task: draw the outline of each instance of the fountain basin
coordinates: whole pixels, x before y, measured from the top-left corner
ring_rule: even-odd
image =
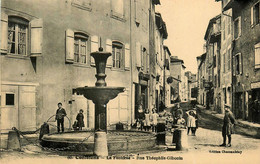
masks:
[[[150,132],[134,131],[108,131],[107,136],[108,153],[113,154],[121,152],[129,152],[148,151],[152,150],[156,148],[156,134]],[[46,135],[43,136],[41,144],[45,147],[54,148],[64,148],[68,147],[70,148],[65,150],[76,152],[93,152],[94,146],[94,133],[90,131],[82,131],[80,132],[67,132],[59,134],[58,133]]]
[[[106,87],[108,86],[100,87],[89,87],[85,86],[87,87],[80,87],[75,90],[81,95],[84,95],[84,97],[91,100],[96,104],[96,103],[103,104],[107,104],[109,100],[114,99],[119,93],[123,92],[125,88],[123,87]]]

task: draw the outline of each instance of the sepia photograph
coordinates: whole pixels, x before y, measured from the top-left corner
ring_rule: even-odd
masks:
[[[260,163],[260,0],[0,0],[1,11],[0,38],[0,164],[16,163],[122,163],[160,163],[229,164]]]

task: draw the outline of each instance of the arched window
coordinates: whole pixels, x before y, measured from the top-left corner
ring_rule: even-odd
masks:
[[[21,55],[25,55],[27,54],[28,40],[28,27],[29,21],[23,18],[13,16],[9,16],[8,19],[8,53]]]
[[[89,38],[88,35],[87,35],[83,33],[75,32],[74,35],[74,62],[79,63],[86,64],[87,62],[88,43]]]
[[[115,41],[113,41],[112,44],[112,51],[113,67],[116,68],[121,68],[119,69],[123,68],[124,57],[123,54],[123,44],[119,42]]]

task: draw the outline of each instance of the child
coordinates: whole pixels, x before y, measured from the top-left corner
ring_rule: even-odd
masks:
[[[84,118],[83,111],[81,108],[80,110],[76,118],[76,120],[78,121],[78,125],[80,132],[82,129],[83,126],[84,128]]]

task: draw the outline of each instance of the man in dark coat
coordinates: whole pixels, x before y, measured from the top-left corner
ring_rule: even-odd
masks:
[[[230,110],[230,107],[226,105],[225,106],[225,114],[223,122],[222,132],[223,140],[223,144],[219,145],[222,146],[232,147],[231,146],[231,134],[233,134],[233,127],[236,122],[236,121],[233,114]],[[226,146],[226,135],[228,138],[228,143]]]
[[[57,129],[59,134],[60,130],[60,125],[62,129],[62,132],[64,132],[64,117],[66,116],[66,112],[64,108],[62,108],[62,103],[58,103],[58,108],[56,112],[56,115],[55,120],[57,120]]]

